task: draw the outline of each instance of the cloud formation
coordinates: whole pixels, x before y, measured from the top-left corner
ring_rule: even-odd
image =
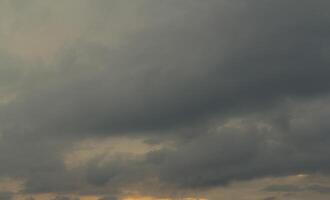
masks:
[[[249,1],[209,0],[205,2],[186,0],[179,1],[141,0],[132,2],[124,0],[64,1],[34,0],[29,2],[15,1],[1,1],[0,38],[4,45],[0,51],[0,177],[18,178],[25,182],[22,194],[50,193],[61,194],[83,194],[107,196],[111,191],[115,198],[137,191],[156,196],[177,191],[197,191],[230,184],[234,181],[247,181],[258,178],[284,176],[306,173],[329,174],[329,104],[330,81],[329,54],[330,28],[329,3],[321,0],[286,0]],[[113,154],[114,149],[93,156],[101,147],[95,143],[90,156],[71,169],[65,161],[66,156],[77,150],[76,145],[92,139],[101,140],[113,140],[116,136],[129,140],[142,139],[151,150],[138,154],[128,147],[125,152]],[[308,190],[325,193],[326,189],[314,185]],[[67,198],[58,196],[55,200]]]

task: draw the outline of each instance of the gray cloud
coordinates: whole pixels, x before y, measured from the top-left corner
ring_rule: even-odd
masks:
[[[274,197],[267,197],[262,200],[276,200],[278,198]]]
[[[305,2],[304,13],[295,7],[295,3],[251,2],[241,5],[237,2],[233,3],[211,1],[209,6],[200,6],[196,3],[185,3],[193,8],[181,8],[187,15],[164,22],[164,28],[157,24],[131,38],[129,46],[123,49],[111,49],[97,45],[78,45],[69,50],[54,67],[59,69],[57,74],[49,74],[54,82],[30,93],[11,105],[8,112],[13,113],[17,121],[26,123],[36,131],[77,132],[107,133],[111,132],[132,131],[167,128],[195,123],[213,115],[224,115],[233,113],[260,109],[289,97],[308,97],[325,92],[329,89],[328,72],[329,74],[328,62],[324,54],[327,31],[324,26],[329,19],[325,14],[327,9],[321,7],[320,2],[312,3]],[[231,8],[232,12],[220,12],[221,6]],[[320,6],[319,14],[315,14],[311,7]],[[174,2],[169,2],[167,6],[176,10]],[[282,16],[276,15],[276,10],[281,10]],[[157,4],[149,10],[160,9]],[[102,70],[95,70],[95,66],[100,66]],[[150,14],[156,21],[161,19]],[[195,14],[203,11],[209,14]],[[319,22],[317,27],[313,21]],[[264,15],[259,20],[258,15]],[[272,9],[270,13],[264,11]],[[34,111],[38,106],[38,112]]]
[[[265,190],[263,191],[274,192],[297,192],[301,191],[301,187],[294,185],[272,185],[263,189]]]
[[[263,189],[264,191],[271,192],[292,192],[290,193],[299,192],[315,192],[322,193],[326,194],[330,192],[330,187],[325,185],[316,184],[312,184],[312,185],[303,186],[295,185],[272,185]]]
[[[298,106],[290,112],[288,127],[284,129],[275,121],[266,119],[263,115],[255,117],[249,115],[242,119],[236,120],[237,124],[231,128],[226,125],[215,131],[204,130],[203,134],[180,141],[172,148],[165,148],[148,153],[145,157],[135,158],[126,160],[120,159],[115,159],[110,162],[98,161],[91,161],[88,175],[90,183],[98,185],[129,185],[135,182],[141,182],[141,179],[149,180],[156,176],[160,182],[166,184],[170,187],[175,187],[184,189],[193,188],[197,189],[213,187],[227,184],[234,180],[247,180],[269,176],[284,176],[302,173],[313,173],[317,172],[328,173],[329,162],[327,153],[329,141],[326,136],[329,129],[328,125],[323,124],[321,118],[327,120],[328,110],[323,109],[326,104],[316,105],[320,103],[313,102],[314,106],[308,107],[305,103]],[[301,123],[315,131],[311,132],[305,127],[303,133]],[[322,123],[322,131],[316,132],[316,127],[321,127]],[[317,138],[323,137],[322,144]],[[323,108],[317,111],[316,107]],[[265,114],[269,117],[269,113]],[[302,137],[306,134],[306,138]]]
[[[107,197],[103,197],[98,200],[118,200],[118,198],[113,196],[105,196]]]
[[[3,200],[12,200],[13,198],[13,194],[8,192],[0,192],[0,199]]]
[[[61,196],[57,196],[52,199],[53,200],[78,200],[80,199],[75,197]]]
[[[145,0],[137,2],[119,1],[89,1],[56,2],[35,0],[31,3],[16,1],[4,4],[3,15],[4,28],[0,28],[0,34],[14,40],[15,33],[24,39],[23,35],[36,35],[34,30],[46,30],[45,35],[57,35],[55,42],[45,38],[49,45],[47,53],[38,55],[48,58],[47,62],[34,61],[35,55],[26,54],[22,44],[11,42],[1,51],[0,83],[1,103],[0,112],[1,135],[0,144],[0,175],[26,179],[26,193],[68,192],[82,192],[87,183],[94,187],[109,187],[115,192],[140,182],[149,186],[157,182],[158,187],[174,187],[180,189],[201,189],[227,184],[234,180],[247,180],[268,176],[282,176],[300,173],[329,173],[329,163],[329,120],[328,97],[330,87],[329,48],[329,3],[321,0],[265,1],[220,1],[210,0],[206,3],[197,1],[153,1]],[[120,155],[109,160],[101,156],[71,171],[64,165],[63,156],[70,151],[73,144],[89,138],[113,136],[142,137],[156,145],[172,141],[173,146],[167,146],[142,155]],[[327,189],[315,186],[309,190],[321,192]]]
[[[1,192],[0,195],[0,199],[3,200],[11,200],[13,198],[13,194],[8,192]]]

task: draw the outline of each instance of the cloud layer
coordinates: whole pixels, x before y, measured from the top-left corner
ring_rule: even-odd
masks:
[[[266,1],[212,0],[205,2],[187,0],[177,1],[144,0],[134,1],[105,0],[89,1],[48,1],[34,0],[29,2],[17,1],[1,1],[0,38],[4,45],[0,51],[0,176],[23,180],[25,184],[22,193],[84,194],[121,197],[131,192],[149,193],[154,196],[181,191],[198,191],[228,184],[232,182],[267,177],[318,173],[329,174],[329,121],[330,63],[329,54],[330,28],[329,3],[321,0]],[[102,150],[96,141],[113,139],[120,137],[126,140],[143,140],[150,149],[142,153],[133,152],[132,147],[121,144],[125,152],[113,153],[114,149],[101,153],[94,153]],[[71,169],[64,159],[84,141],[94,140],[90,155]],[[323,189],[314,187],[309,190],[319,191]]]

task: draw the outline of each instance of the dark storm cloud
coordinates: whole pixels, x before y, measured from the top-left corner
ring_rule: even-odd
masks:
[[[145,180],[157,177],[160,182],[171,187],[186,189],[192,188],[196,189],[213,187],[227,184],[234,180],[247,180],[264,177],[275,176],[285,176],[303,173],[329,173],[330,163],[328,157],[330,139],[326,136],[330,129],[329,125],[324,122],[329,120],[329,110],[324,108],[328,103],[316,101],[293,106],[289,112],[288,126],[284,128],[277,123],[275,115],[268,119],[264,116],[270,117],[270,112],[260,116],[253,116],[249,115],[236,121],[225,123],[224,126],[213,131],[205,131],[199,136],[180,141],[172,148],[165,148],[149,152],[145,157],[129,159],[123,163],[121,159],[114,159],[110,162],[94,161],[90,164],[88,181],[92,184],[102,185],[119,183],[125,185],[141,182],[141,176]],[[317,188],[306,187],[310,191],[317,192]],[[230,127],[230,123],[236,124]]]
[[[284,176],[298,173],[329,172],[329,110],[325,109],[330,88],[330,54],[329,2],[318,0],[268,1],[219,1],[211,0],[204,2],[188,1],[142,1],[138,3],[129,3],[139,8],[135,10],[144,20],[132,23],[143,27],[134,29],[129,35],[125,33],[118,46],[92,40],[104,32],[127,19],[123,16],[117,21],[112,19],[118,14],[112,7],[125,8],[129,5],[118,1],[97,1],[92,6],[84,1],[79,9],[88,8],[86,13],[64,12],[68,20],[75,24],[83,24],[77,32],[83,32],[78,40],[67,44],[50,63],[38,63],[27,69],[14,70],[6,66],[14,66],[17,62],[5,62],[6,67],[0,67],[1,77],[12,77],[0,81],[5,89],[13,79],[19,84],[9,90],[15,95],[10,102],[1,105],[0,120],[1,125],[0,156],[0,175],[22,177],[26,180],[25,192],[66,192],[79,190],[79,176],[85,176],[87,182],[98,187],[109,185],[115,190],[135,183],[157,179],[160,183],[181,188],[205,188],[226,184],[234,180],[247,180],[268,176]],[[151,141],[163,142],[160,134],[170,133],[175,136],[170,137],[174,145],[169,148],[161,148],[142,156],[104,160],[97,158],[73,172],[65,168],[62,157],[70,148],[73,143],[87,138],[120,135],[142,135]],[[18,6],[22,14],[14,19],[16,26],[26,24],[28,19],[41,18],[32,25],[46,24],[47,20],[58,17],[55,10],[44,18],[43,11],[34,16],[32,6]],[[241,119],[246,123],[225,127],[235,118]],[[55,4],[61,8],[62,4]]]
[[[327,3],[302,1],[283,2],[257,2],[253,1],[245,2],[210,1],[209,5],[193,2],[182,3],[177,7],[174,2],[164,3],[166,6],[185,13],[161,23],[161,16],[154,16],[154,11],[162,8],[155,2],[152,7],[148,7],[147,17],[154,17],[155,25],[129,39],[129,45],[121,49],[116,49],[80,44],[67,52],[55,66],[59,69],[58,74],[50,74],[51,85],[43,85],[12,104],[7,112],[12,113],[18,122],[24,122],[37,131],[75,132],[108,133],[122,131],[136,131],[152,129],[161,129],[190,124],[217,115],[223,116],[234,113],[261,109],[289,97],[309,97],[327,92],[329,88],[329,71],[327,53],[330,28],[326,28],[330,18],[327,15]],[[98,70],[89,66],[94,66],[103,68]],[[298,8],[296,4],[304,5]]]

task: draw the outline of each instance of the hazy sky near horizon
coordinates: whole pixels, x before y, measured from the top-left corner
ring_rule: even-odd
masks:
[[[324,200],[329,199],[330,191],[330,2],[322,0],[76,0],[0,0],[0,200],[137,200],[197,198],[212,200],[295,200]]]

